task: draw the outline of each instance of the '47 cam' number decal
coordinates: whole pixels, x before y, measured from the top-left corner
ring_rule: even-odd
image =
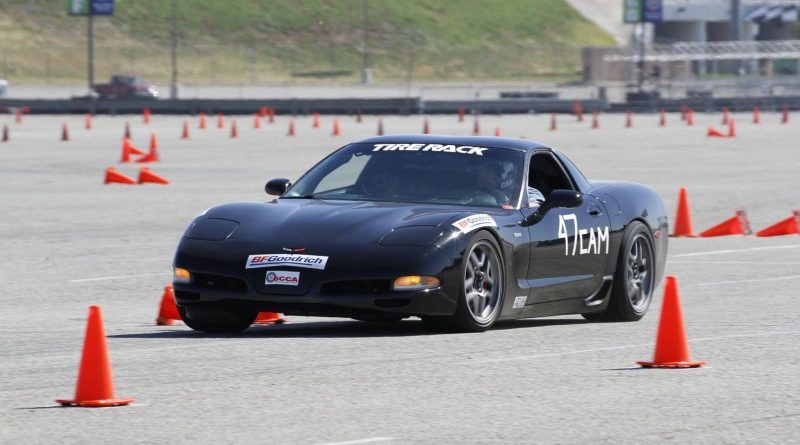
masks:
[[[605,253],[608,254],[609,250],[609,226],[584,229],[578,229],[578,223],[576,214],[567,214],[565,215],[559,215],[558,237],[565,240],[565,255],[588,254],[599,254],[604,243],[605,246]],[[571,221],[572,231],[572,249],[570,254],[570,237],[568,231],[568,221]],[[584,248],[584,235],[589,235],[588,242]]]

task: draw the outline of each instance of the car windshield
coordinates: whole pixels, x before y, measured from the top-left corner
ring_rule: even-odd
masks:
[[[387,143],[357,143],[344,147],[325,159],[310,170],[284,194],[283,198],[313,198],[317,199],[404,202],[514,208],[519,199],[523,175],[524,153],[511,149],[439,144]]]

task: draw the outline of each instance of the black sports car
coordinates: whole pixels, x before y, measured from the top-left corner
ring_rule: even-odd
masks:
[[[270,202],[235,202],[211,208],[193,220],[181,240],[174,259],[174,292],[179,311],[188,327],[206,332],[237,332],[248,328],[260,310],[294,315],[340,316],[369,321],[398,321],[416,315],[432,328],[482,332],[499,320],[575,313],[591,320],[638,321],[647,311],[654,288],[662,278],[668,242],[668,221],[662,201],[653,190],[635,183],[590,181],[562,154],[537,142],[509,138],[418,135],[393,135],[367,139],[344,146],[318,163],[292,185],[288,179],[273,179],[266,184],[266,192],[280,197]]]

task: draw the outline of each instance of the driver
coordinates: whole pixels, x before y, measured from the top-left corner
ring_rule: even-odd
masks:
[[[495,203],[504,208],[513,208],[512,198],[514,194],[515,166],[513,162],[507,161],[501,161],[489,164],[479,170],[476,175],[477,186],[480,190],[493,196],[497,202]]]

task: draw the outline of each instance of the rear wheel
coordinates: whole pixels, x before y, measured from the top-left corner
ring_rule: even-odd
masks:
[[[462,282],[456,312],[451,316],[430,316],[422,317],[423,321],[430,329],[469,332],[481,332],[492,326],[498,317],[502,306],[504,294],[504,270],[499,247],[493,236],[484,231],[476,233],[465,250],[465,254],[462,260],[461,269]]]
[[[194,307],[186,307],[178,306],[178,311],[184,323],[194,330],[211,333],[238,333],[243,331],[249,327],[255,320],[257,315],[256,311],[232,309],[217,309]]]
[[[635,220],[626,229],[615,275],[608,307],[603,312],[582,314],[584,318],[594,321],[636,321],[642,318],[647,311],[651,302],[655,281],[655,265],[652,240],[647,226]]]

